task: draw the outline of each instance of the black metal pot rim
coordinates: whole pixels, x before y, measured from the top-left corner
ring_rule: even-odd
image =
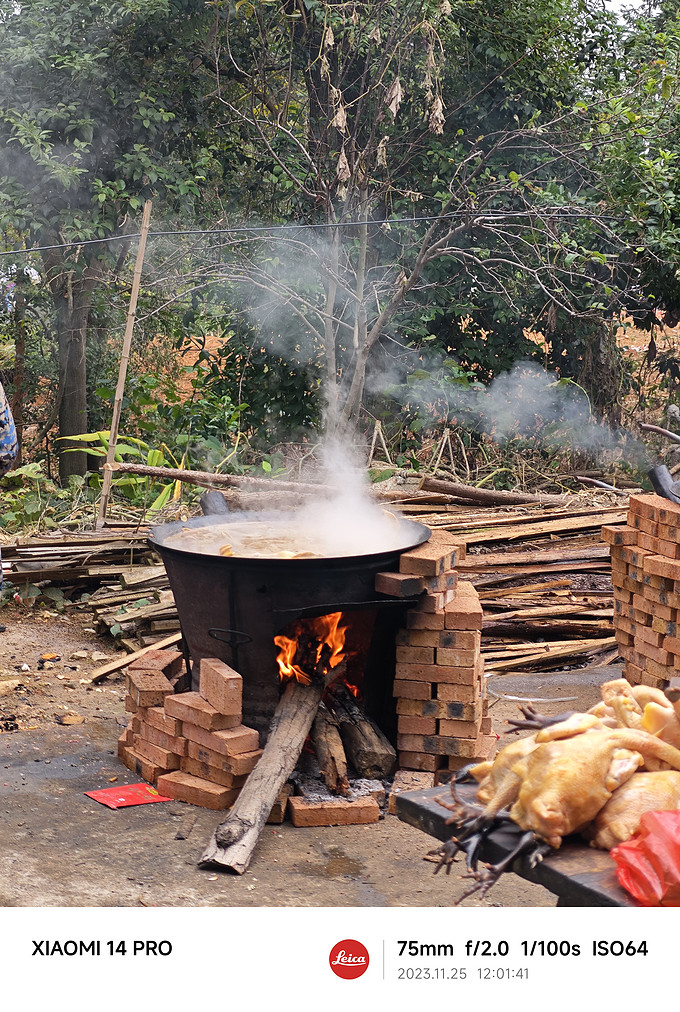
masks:
[[[358,566],[389,559],[404,552],[412,550],[427,541],[431,535],[430,528],[415,521],[399,517],[405,541],[409,532],[411,536],[407,543],[398,542],[394,546],[375,553],[344,556],[331,556],[297,559],[282,559],[274,557],[220,556],[169,546],[165,542],[168,537],[183,529],[214,526],[220,523],[251,521],[270,521],[278,525],[288,517],[296,516],[295,512],[254,512],[201,516],[185,521],[176,521],[151,528],[148,535],[150,545],[179,558],[192,559],[215,566],[270,568],[274,566],[292,566],[298,569],[308,568],[313,569],[354,564]]]

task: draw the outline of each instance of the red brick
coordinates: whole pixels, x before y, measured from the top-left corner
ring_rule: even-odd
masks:
[[[638,539],[638,544],[640,549],[656,555],[661,554],[661,543],[658,538],[644,533],[640,533]]]
[[[660,556],[650,555],[644,560],[643,569],[644,573],[659,576],[668,579],[675,580],[680,579],[680,561],[667,559]]]
[[[637,547],[627,547],[622,549],[621,554],[622,559],[627,563],[635,567],[643,567],[644,559],[650,554],[654,554]]]
[[[424,581],[422,577],[401,573],[377,573],[375,581],[375,592],[395,597],[404,598],[417,596],[425,590]]]
[[[181,757],[186,754],[186,747],[187,743],[186,738],[179,736],[172,736],[147,724],[142,721],[139,734],[142,739],[160,748],[164,749]]]
[[[373,797],[361,797],[351,801],[338,798],[311,801],[302,797],[293,796],[289,798],[288,807],[292,824],[297,827],[311,827],[370,824],[378,822],[380,817],[380,808]]]
[[[438,646],[458,650],[472,650],[479,651],[481,644],[481,630],[447,630],[440,633]]]
[[[439,647],[436,652],[436,662],[438,666],[465,667],[470,667],[474,665],[479,656],[479,651]]]
[[[431,686],[427,682],[417,681],[412,681],[396,678],[393,683],[393,696],[398,698],[424,700],[430,699],[432,691]]]
[[[396,705],[397,715],[421,716],[452,720],[478,720],[481,714],[482,702],[480,698],[474,703],[436,699],[419,700],[405,699],[398,699]]]
[[[494,758],[498,744],[498,740],[494,734],[481,736],[478,740],[478,746],[476,754],[472,757],[460,756],[448,756],[448,767],[451,771],[460,769],[466,765],[472,760],[479,762]]]
[[[680,559],[680,543],[663,540],[665,539],[658,538],[658,554],[676,560]]]
[[[436,577],[453,568],[458,560],[459,548],[447,532],[432,532],[429,540],[415,549],[401,555],[399,569],[402,574],[412,574],[431,578]]]
[[[482,608],[478,599],[457,596],[455,600],[446,606],[445,619],[445,629],[471,630],[481,630],[483,618]]]
[[[437,699],[446,701],[470,703],[476,702],[482,695],[482,689],[481,684],[453,684],[441,683],[437,685],[436,691]]]
[[[433,683],[464,684],[472,685],[481,681],[481,675],[483,671],[483,661],[481,668],[477,665],[472,665],[467,667],[435,665],[407,664],[401,663],[396,666],[397,677],[409,680],[420,680]]]
[[[158,765],[141,756],[135,751],[133,747],[126,747],[123,753],[119,757],[125,766],[137,775],[149,783],[156,784],[159,775],[168,772],[167,768]]]
[[[195,726],[199,726],[207,730],[218,730],[231,728],[240,725],[241,716],[232,714],[226,715],[221,713],[207,702],[198,692],[187,692],[167,697],[165,704],[165,712],[169,715]]]
[[[233,756],[226,756],[206,748],[193,741],[188,741],[187,748],[187,757],[196,759],[224,772],[230,772],[237,776],[249,774],[255,767],[262,753],[262,749]]]
[[[676,544],[680,541],[680,526],[670,525],[663,523],[658,523],[658,537],[662,540]]]
[[[135,670],[161,672],[169,679],[179,675],[184,665],[184,658],[180,651],[172,649],[154,649],[135,660],[131,661],[127,668],[127,672]]]
[[[201,658],[199,666],[199,694],[217,711],[222,714],[237,717],[240,724],[242,711],[242,677],[227,664],[217,658]]]
[[[183,733],[186,738],[222,755],[231,756],[256,750],[259,745],[259,735],[257,730],[240,725],[232,729],[209,731],[202,727],[187,723],[183,723]]]
[[[391,814],[397,814],[396,803],[396,796],[401,793],[426,790],[434,786],[435,777],[433,772],[419,772],[400,770],[395,775],[390,791],[388,802],[388,812]]]
[[[232,804],[238,795],[238,790],[226,788],[178,770],[172,773],[164,774],[159,777],[157,787],[160,793],[174,799],[186,802],[193,805],[214,810],[224,810]]]
[[[173,695],[173,688],[170,682],[160,671],[145,671],[138,669],[132,671],[128,670],[126,677],[126,685],[127,691],[133,703],[138,707],[152,707],[163,704],[166,697]]]
[[[438,722],[437,734],[444,737],[469,738],[477,738],[480,732],[480,721],[451,720],[445,719]]]
[[[658,520],[660,512],[668,501],[659,495],[653,494],[634,494],[629,497],[629,523],[631,516],[640,516]]]
[[[396,646],[396,658],[397,664],[423,664],[430,665],[434,664],[435,658],[435,649],[430,647]]]
[[[400,715],[398,718],[398,732],[401,734],[412,734],[431,735],[437,733],[437,721],[435,717],[409,715]]]
[[[247,775],[237,776],[230,772],[226,772],[216,767],[210,766],[208,763],[186,756],[181,759],[180,766],[180,770],[182,771],[225,787],[236,789],[240,789],[247,780]]]
[[[445,760],[441,756],[419,752],[405,751],[399,752],[399,766],[403,769],[407,769],[433,772],[439,769],[445,764]]]
[[[435,753],[449,756],[453,755],[470,759],[474,759],[483,753],[484,749],[489,747],[491,743],[486,741],[486,736],[479,735],[475,738],[463,739],[440,737],[426,738],[426,750]]]
[[[458,573],[454,570],[449,570],[436,577],[423,578],[424,589],[429,592],[447,592],[455,590],[458,582]]]
[[[163,707],[150,707],[139,711],[140,717],[146,724],[173,736],[181,736],[182,730],[182,722],[176,718],[167,715]]]
[[[440,633],[434,630],[400,629],[397,634],[396,639],[397,646],[426,647],[435,647],[439,645]]]
[[[413,608],[408,611],[406,622],[409,629],[433,630],[443,630],[445,626],[445,615],[443,612],[430,614],[418,611]]]
[[[637,533],[634,528],[626,526],[612,526],[606,525],[602,527],[602,540],[613,546],[637,545]]]
[[[133,745],[134,750],[138,755],[161,768],[167,771],[179,769],[180,763],[180,756],[176,753],[153,744],[143,739],[139,736],[135,735]]]
[[[657,604],[656,608],[662,614],[655,614],[652,619],[652,630],[663,635],[675,636],[677,632],[677,611],[674,609],[669,609]]]

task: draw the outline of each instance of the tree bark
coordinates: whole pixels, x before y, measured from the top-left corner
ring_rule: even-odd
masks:
[[[422,490],[451,495],[483,505],[495,506],[506,505],[537,504],[566,506],[570,500],[568,496],[548,494],[533,494],[478,488],[449,481],[430,478],[424,478],[419,486]]]
[[[315,680],[308,686],[292,680],[286,687],[272,719],[269,737],[257,765],[248,778],[227,818],[216,829],[199,862],[200,867],[218,866],[242,875],[247,870],[254,850],[272,807],[282,787],[294,769],[312,725],[325,687],[337,674],[336,668],[324,679]]]
[[[86,338],[93,294],[100,276],[95,262],[89,263],[74,277],[74,270],[59,256],[51,252],[43,255],[55,308],[59,353],[60,387],[63,391],[59,412],[59,476],[62,484],[67,484],[71,475],[85,475],[87,468],[87,455],[77,442],[70,443],[62,437],[83,434],[88,431],[87,402]],[[69,446],[78,448],[76,452],[70,451]]]

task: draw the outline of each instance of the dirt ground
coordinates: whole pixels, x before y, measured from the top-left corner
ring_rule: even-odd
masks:
[[[116,758],[117,739],[125,722],[123,677],[119,673],[98,686],[90,685],[90,671],[117,652],[111,639],[98,636],[88,624],[88,613],[29,611],[6,607],[0,616],[0,705],[0,746],[0,905],[7,907],[166,906],[215,906],[430,907],[451,905],[468,885],[456,875],[435,875],[425,855],[437,842],[388,813],[377,825],[296,830],[290,823],[266,826],[248,871],[241,876],[198,869],[197,861],[222,815],[175,801],[111,810],[84,796],[86,791],[140,781]],[[599,698],[598,684],[619,674],[619,669],[601,668],[489,680],[491,711],[497,733],[505,731],[507,717],[517,715],[517,697],[538,699],[545,713],[586,708]],[[470,896],[463,906],[555,906],[554,895],[511,874],[505,876],[483,900]],[[45,654],[57,655],[54,660],[40,661]]]

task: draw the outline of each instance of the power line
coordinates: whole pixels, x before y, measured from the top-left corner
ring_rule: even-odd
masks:
[[[413,216],[408,218],[333,222],[253,226],[241,226],[229,228],[170,230],[149,232],[148,238],[157,238],[173,236],[200,236],[245,234],[262,232],[267,233],[308,229],[324,229],[370,225],[379,226],[441,221],[458,218],[469,217],[472,223],[482,224],[485,220],[500,221],[522,218],[578,219],[587,220],[595,219],[621,223],[624,219],[606,215],[590,215],[581,212],[497,211],[477,212],[462,210],[441,215]],[[78,248],[86,246],[138,239],[142,233],[126,233],[117,236],[60,243],[29,248],[0,251],[0,256],[18,256],[52,250]]]

